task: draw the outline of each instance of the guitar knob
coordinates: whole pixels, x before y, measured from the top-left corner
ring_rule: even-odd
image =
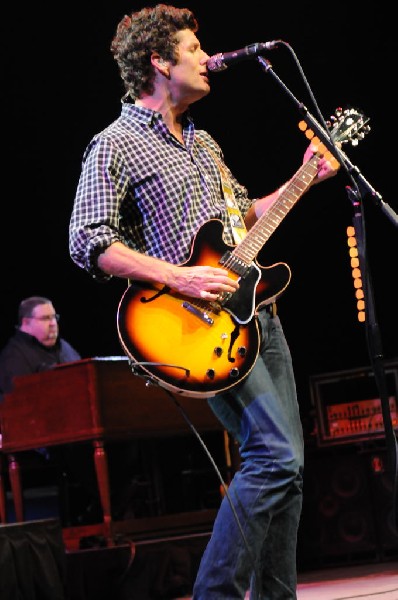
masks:
[[[239,376],[239,370],[238,368],[234,368],[230,370],[230,377],[235,379],[236,378]]]
[[[209,379],[213,380],[215,376],[215,370],[213,369],[209,369],[206,371],[206,375]]]
[[[247,351],[246,347],[242,346],[238,348],[238,352],[237,350],[239,356],[244,357],[246,355]]]
[[[214,350],[215,355],[218,357],[220,357],[221,356],[223,351],[221,347],[215,347]]]

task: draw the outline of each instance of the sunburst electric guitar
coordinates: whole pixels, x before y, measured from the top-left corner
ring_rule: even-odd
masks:
[[[216,303],[185,296],[161,284],[131,283],[120,300],[117,315],[117,324],[119,339],[125,353],[129,358],[134,372],[175,393],[192,397],[210,397],[230,388],[243,380],[252,369],[259,351],[260,338],[256,313],[261,306],[271,303],[282,294],[290,282],[291,272],[288,264],[278,263],[265,267],[260,266],[256,260],[257,255],[279,224],[311,184],[317,174],[317,163],[327,150],[320,145],[312,158],[300,167],[271,209],[258,220],[238,245],[230,247],[223,242],[223,223],[216,219],[208,220],[198,231],[193,242],[190,257],[184,266],[202,265],[222,267],[228,270],[230,277],[239,281],[240,287],[235,293],[222,295]],[[369,129],[366,118],[354,109],[337,110],[328,126],[335,142],[350,142],[355,145]],[[300,127],[310,140],[313,134],[302,120]]]

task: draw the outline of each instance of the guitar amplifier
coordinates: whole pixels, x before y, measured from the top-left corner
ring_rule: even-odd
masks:
[[[384,437],[385,432],[380,395],[372,369],[368,367],[317,375],[310,377],[310,391],[312,403],[315,409],[316,421],[316,434],[318,446],[322,446],[361,441]],[[391,418],[394,429],[398,430],[398,360],[384,363],[389,406]]]

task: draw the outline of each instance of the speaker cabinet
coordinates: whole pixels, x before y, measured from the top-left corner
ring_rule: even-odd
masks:
[[[368,472],[370,473],[374,522],[380,551],[383,557],[396,556],[398,553],[398,531],[396,525],[396,513],[398,507],[394,507],[394,483],[391,476],[391,472],[388,468],[386,453],[374,451],[364,457],[367,464]]]
[[[298,547],[298,565],[311,567],[314,562],[329,563],[338,563],[344,561],[384,558],[390,555],[398,554],[398,535],[394,525],[394,518],[391,475],[387,468],[385,452],[365,452],[360,454],[351,448],[345,452],[333,454],[322,452],[307,459],[304,477],[304,492],[303,509],[299,532]]]

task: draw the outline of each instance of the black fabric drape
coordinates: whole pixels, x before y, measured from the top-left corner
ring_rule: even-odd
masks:
[[[66,558],[61,525],[57,519],[44,520],[5,525],[0,526],[0,600],[66,600]]]

